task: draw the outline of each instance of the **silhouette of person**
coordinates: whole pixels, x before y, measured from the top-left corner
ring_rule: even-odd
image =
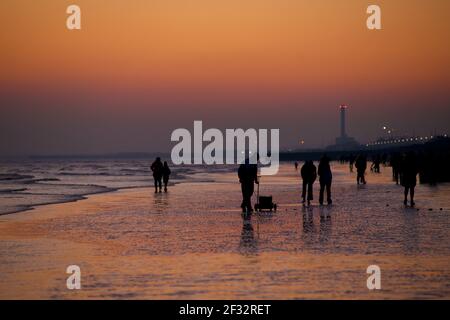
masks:
[[[402,170],[403,180],[402,178],[402,183],[404,187],[404,204],[407,205],[407,201],[408,193],[410,194],[410,200],[411,206],[415,206],[414,199],[414,195],[415,187],[417,182],[416,177],[418,173],[418,166],[416,156],[413,151],[409,151],[405,156],[403,161]]]
[[[375,173],[380,173],[380,169],[381,159],[379,155],[375,155],[373,158],[371,167],[371,171],[373,171]]]
[[[298,162],[295,162],[294,164],[296,172],[298,169],[298,164],[299,166]]]
[[[157,157],[155,161],[152,163],[151,168],[151,169],[153,173],[154,182],[155,192],[156,194],[158,191],[158,185],[159,187],[159,192],[162,192],[162,184],[163,168],[163,164],[161,161],[160,157]]]
[[[164,186],[164,191],[167,192],[167,187],[169,179],[169,177],[171,173],[171,171],[168,165],[167,161],[164,161],[164,163],[162,173],[163,180]]]
[[[401,162],[401,158],[400,154],[396,152],[397,153],[392,154],[390,161],[390,166],[391,164],[392,170],[393,180],[395,181],[397,185],[399,184],[400,170]]]
[[[349,167],[351,174],[353,171],[353,170],[355,159],[355,157],[352,153],[349,158]]]
[[[306,203],[305,202],[306,199],[308,203],[309,206],[312,199],[313,201],[313,183],[315,182],[317,175],[316,167],[311,160],[307,160],[304,164],[301,169],[301,176],[303,181],[302,188],[302,203]],[[307,194],[307,200],[306,198],[306,192]]]
[[[251,202],[251,198],[254,192],[254,183],[259,184],[257,173],[258,169],[257,168],[257,164],[250,164],[248,157],[244,163],[239,166],[238,173],[239,181],[241,185],[242,197],[243,198],[242,202],[241,207],[244,213],[247,212],[252,212],[253,210]]]
[[[324,192],[326,188],[327,198],[327,203],[330,204],[332,203],[331,194],[332,172],[331,173],[330,162],[330,158],[326,155],[324,155],[320,160],[318,168],[319,181],[320,185],[319,201],[320,205],[323,205],[324,196]]]
[[[359,154],[355,161],[355,166],[357,170],[357,183],[358,185],[361,183],[366,184],[365,176],[365,172],[367,168],[367,160],[365,155],[363,154]]]

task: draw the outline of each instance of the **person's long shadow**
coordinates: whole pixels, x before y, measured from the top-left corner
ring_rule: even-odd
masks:
[[[252,223],[252,215],[250,214],[242,214],[242,218],[243,222],[241,234],[240,244],[239,249],[240,247],[240,252],[245,255],[253,255],[257,253],[257,240],[255,239],[254,230]]]

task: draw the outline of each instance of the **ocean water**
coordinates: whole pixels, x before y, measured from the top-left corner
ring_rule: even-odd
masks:
[[[148,187],[153,185],[153,181],[150,166],[153,160],[149,159],[125,159],[121,160],[99,159],[84,160],[76,159],[71,160],[65,159],[53,159],[51,160],[32,160],[6,161],[0,162],[0,215],[28,210],[40,205],[68,202],[85,199],[86,196],[99,193],[110,192],[122,189],[131,188]],[[170,184],[175,184],[185,179],[207,181],[205,166],[178,166],[171,176]],[[214,171],[230,170],[230,167],[220,168],[215,167]]]
[[[138,162],[132,165],[109,162],[93,164],[75,162],[73,173],[89,172],[89,175],[56,175],[62,185],[68,185],[66,177],[84,186],[94,184],[109,188],[126,187],[117,191],[90,196],[88,200],[38,207],[34,210],[2,216],[0,220],[0,297],[116,299],[259,299],[347,298],[351,299],[450,298],[450,184],[436,186],[418,185],[416,191],[416,208],[403,206],[403,189],[392,182],[390,168],[381,167],[381,174],[367,173],[367,185],[357,187],[355,173],[350,173],[346,165],[333,162],[333,206],[317,205],[319,183],[315,184],[315,198],[310,208],[300,205],[300,178],[292,163],[282,163],[278,175],[261,178],[260,195],[272,195],[279,208],[276,212],[254,213],[249,219],[242,216],[239,208],[241,197],[235,168],[196,167],[192,168],[173,167],[175,174],[181,176],[177,184],[171,186],[168,193],[154,194],[151,187],[138,188],[137,180],[149,186],[148,162]],[[65,289],[65,268],[71,264],[78,264],[83,272],[82,289],[75,292]],[[366,288],[367,266],[379,265],[382,271],[382,291],[371,291]],[[120,179],[123,168],[133,168],[138,175]],[[51,164],[54,174],[63,165]],[[92,175],[97,170],[115,175]],[[29,168],[17,174],[31,175]],[[34,179],[53,177],[36,175]]]

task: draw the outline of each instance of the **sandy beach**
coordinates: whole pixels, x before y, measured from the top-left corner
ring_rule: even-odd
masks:
[[[203,172],[210,182],[186,181],[171,187],[168,193],[156,194],[148,187],[128,189],[88,196],[88,200],[40,206],[33,210],[0,216],[0,298],[7,299],[280,299],[330,298],[337,299],[450,299],[450,186],[445,184],[434,187],[418,185],[416,198],[417,208],[405,208],[402,203],[402,188],[391,183],[391,168],[382,168],[382,174],[367,173],[367,186],[356,186],[354,174],[349,174],[347,166],[333,163],[333,205],[320,207],[317,203],[319,184],[315,184],[315,200],[309,209],[300,205],[300,186],[298,174],[290,163],[282,165],[278,175],[264,178],[261,184],[261,194],[272,194],[279,207],[276,213],[254,214],[249,222],[243,219],[240,210],[240,192],[235,173]],[[370,291],[366,285],[366,267],[379,264],[382,274],[382,290]],[[67,265],[78,265],[82,269],[81,290],[67,290]]]

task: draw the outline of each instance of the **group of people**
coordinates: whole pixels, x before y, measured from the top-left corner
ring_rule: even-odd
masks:
[[[310,204],[313,199],[313,184],[319,175],[320,190],[319,195],[319,203],[323,206],[325,191],[326,193],[326,199],[328,204],[332,204],[331,194],[332,174],[330,164],[330,158],[325,155],[320,160],[318,170],[313,162],[308,160],[304,164],[301,168],[301,176],[303,181],[302,196],[302,203],[306,203]],[[251,198],[254,192],[254,184],[259,184],[257,164],[250,164],[248,158],[244,163],[239,166],[238,173],[239,181],[241,185],[242,197],[243,199],[241,205],[243,212],[252,212],[253,208],[251,202]],[[298,163],[295,161],[295,168],[298,169]]]
[[[323,155],[319,162],[317,169],[312,160],[306,160],[300,170],[302,181],[302,203],[310,205],[313,198],[313,185],[319,175],[320,192],[319,190],[319,204],[323,206],[325,193],[326,191],[326,200],[329,205],[332,204],[331,192],[332,174],[330,163],[331,159],[327,155]],[[416,155],[412,150],[402,156],[394,154],[391,158],[391,163],[393,174],[393,180],[398,184],[404,185],[404,204],[408,205],[408,196],[409,194],[411,207],[415,205],[414,200],[415,187],[417,182],[417,175],[419,172],[419,167]],[[238,173],[239,181],[241,185],[242,199],[241,207],[244,212],[253,212],[251,198],[254,192],[254,184],[259,184],[258,175],[258,169],[256,164],[251,164],[247,158],[244,163],[239,166]],[[167,188],[171,171],[168,165],[167,161],[162,162],[160,157],[157,157],[150,167],[153,173],[155,193],[162,192],[162,188],[164,183],[164,191],[167,192]],[[357,172],[357,184],[366,184],[365,175],[367,167],[367,158],[364,153],[349,159],[351,173],[355,165]],[[382,162],[381,158],[375,157],[372,166],[373,172],[380,173],[379,167]],[[295,169],[297,170],[299,165],[295,161]]]
[[[392,155],[390,161],[392,168],[393,179],[397,185],[400,184],[404,187],[404,205],[408,205],[408,194],[410,198],[410,205],[413,206],[415,205],[414,199],[415,187],[417,183],[417,175],[419,172],[419,167],[415,151],[408,151],[402,155],[398,153]],[[353,168],[352,158],[357,170],[357,184],[366,184],[365,173],[367,166],[367,158],[365,154],[360,154],[355,158],[351,157],[350,164],[350,169],[351,173]],[[371,171],[375,173],[380,173],[380,164],[382,163],[387,164],[387,157],[378,155],[374,155],[372,158],[372,162]]]
[[[324,155],[320,160],[319,164],[317,169],[312,160],[307,160],[301,168],[300,172],[303,181],[302,186],[302,203],[306,202],[309,206],[313,198],[313,184],[319,175],[320,192],[319,190],[319,202],[322,206],[324,202],[324,196],[325,190],[327,197],[327,203],[332,205],[331,192],[332,174],[330,164],[330,159],[328,156]]]
[[[331,160],[327,155],[323,155],[319,162],[317,169],[312,160],[307,160],[300,169],[300,173],[302,180],[302,203],[310,205],[313,198],[313,185],[318,176],[320,185],[319,198],[319,204],[323,206],[325,193],[326,191],[326,200],[328,204],[332,204],[331,192],[332,178],[332,173],[330,165]],[[411,151],[398,158],[391,158],[394,179],[404,187],[404,204],[407,205],[409,195],[411,207],[415,205],[414,199],[415,187],[417,183],[417,175],[419,172],[417,158],[415,152]],[[247,161],[239,167],[238,173],[243,199],[241,207],[244,212],[252,212],[251,198],[254,192],[254,184],[259,184],[257,173],[257,164],[251,164]],[[348,161],[350,162],[350,170],[352,173],[355,166],[357,172],[356,176],[358,185],[367,183],[365,178],[367,167],[367,156],[363,153],[356,156],[351,156]],[[382,156],[373,156],[371,170],[375,173],[380,173],[380,164],[386,163]],[[298,170],[299,165],[297,161],[294,164],[296,170]]]
[[[154,183],[155,193],[158,193],[158,187],[161,194],[162,190],[162,182],[164,185],[164,191],[167,192],[167,188],[171,171],[168,165],[167,161],[162,162],[160,157],[157,157],[150,167],[153,173]]]

